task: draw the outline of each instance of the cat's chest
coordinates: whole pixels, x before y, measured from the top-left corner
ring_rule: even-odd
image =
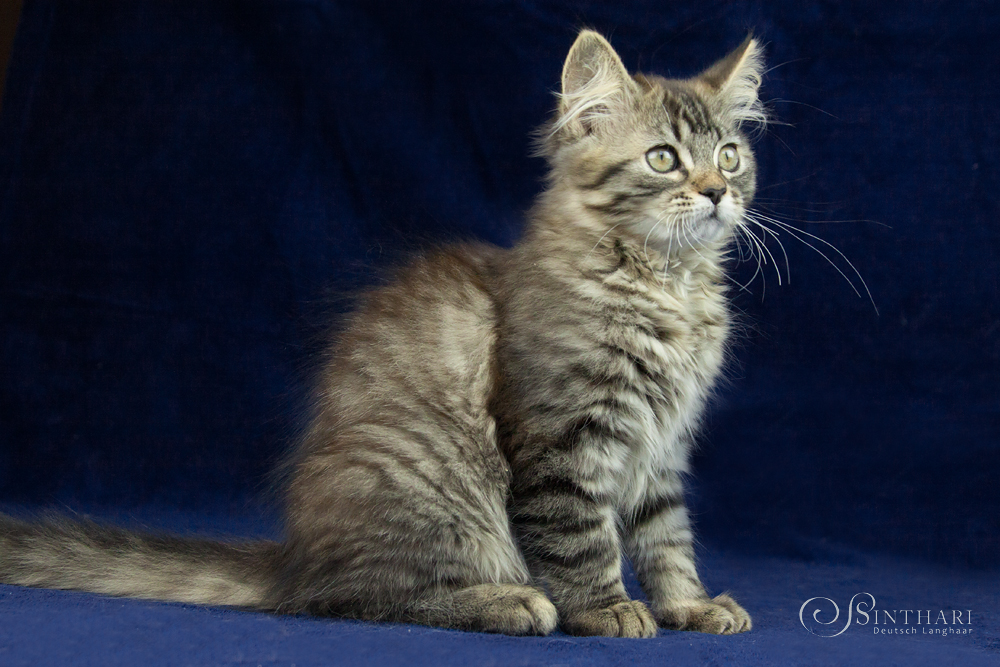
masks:
[[[692,282],[662,285],[637,282],[634,278],[623,284],[604,285],[609,292],[609,303],[618,303],[605,311],[604,333],[608,346],[620,350],[622,373],[631,379],[621,387],[622,411],[618,418],[621,426],[631,434],[615,472],[623,506],[632,506],[641,499],[650,480],[661,476],[664,471],[687,471],[690,435],[697,425],[709,393],[722,365],[725,339],[728,332],[728,314],[722,288],[712,284]]]
[[[601,313],[603,320],[602,333],[609,343],[620,346],[647,377],[643,385],[653,390],[697,393],[698,388],[715,380],[722,363],[722,353],[729,326],[729,317],[724,287],[720,284],[685,273],[658,278],[655,274],[630,272],[622,270],[602,280],[606,306]]]

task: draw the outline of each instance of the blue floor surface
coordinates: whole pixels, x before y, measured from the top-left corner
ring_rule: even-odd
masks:
[[[845,551],[835,564],[715,552],[701,559],[706,584],[714,593],[730,589],[753,615],[754,629],[745,635],[722,637],[662,630],[656,639],[642,640],[570,637],[559,633],[543,638],[516,638],[404,625],[282,616],[219,608],[109,598],[87,594],[0,586],[0,665],[296,665],[603,665],[607,664],[732,665],[1000,665],[1000,618],[996,603],[1000,589],[998,573],[949,569]],[[267,525],[248,516],[223,516],[148,509],[134,512],[97,512],[94,517],[173,531],[254,536],[271,533]],[[813,629],[827,635],[843,629],[849,601],[857,593],[871,593],[880,615],[856,616],[842,635],[827,637],[811,634],[799,620],[800,608],[811,597],[828,597],[842,610],[838,622],[825,626],[810,622],[811,605],[802,616]],[[895,627],[880,612],[911,609],[908,624],[898,612]],[[969,630],[969,634],[927,634],[936,627]],[[875,628],[909,630],[909,634],[875,634]],[[832,607],[827,603],[818,620],[832,620]],[[949,625],[941,624],[939,612],[945,611]],[[964,611],[955,625],[955,611]]]

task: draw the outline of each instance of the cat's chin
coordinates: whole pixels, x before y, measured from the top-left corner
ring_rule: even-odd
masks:
[[[715,215],[710,215],[688,225],[685,230],[680,236],[680,248],[689,249],[715,243],[723,239],[730,231],[730,225]],[[679,248],[675,238],[674,248]]]
[[[697,238],[691,240],[703,244],[712,243],[721,240],[728,232],[730,226],[714,214],[704,219],[700,222],[694,225],[694,234]]]
[[[668,227],[664,225],[659,225],[653,219],[649,223],[653,229],[649,230],[640,226],[634,231],[636,238],[642,242],[644,248],[654,248],[663,255],[675,255],[678,251],[688,249],[695,249],[719,242],[731,233],[732,225],[715,214],[711,214],[695,221],[689,221],[679,227]]]

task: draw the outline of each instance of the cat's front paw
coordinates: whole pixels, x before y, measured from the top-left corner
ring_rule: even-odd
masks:
[[[600,636],[642,638],[654,637],[657,633],[657,624],[652,614],[642,602],[629,600],[618,603],[605,608],[593,609],[568,616],[563,623],[563,628],[568,634],[582,636]]]
[[[728,595],[722,594],[711,600],[680,600],[672,601],[657,610],[657,620],[666,628],[715,634],[734,634],[749,631],[752,626],[750,615]]]

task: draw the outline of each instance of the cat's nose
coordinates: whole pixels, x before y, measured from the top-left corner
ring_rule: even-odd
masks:
[[[728,188],[724,185],[718,186],[706,187],[699,192],[701,194],[709,198],[713,205],[718,205]]]

